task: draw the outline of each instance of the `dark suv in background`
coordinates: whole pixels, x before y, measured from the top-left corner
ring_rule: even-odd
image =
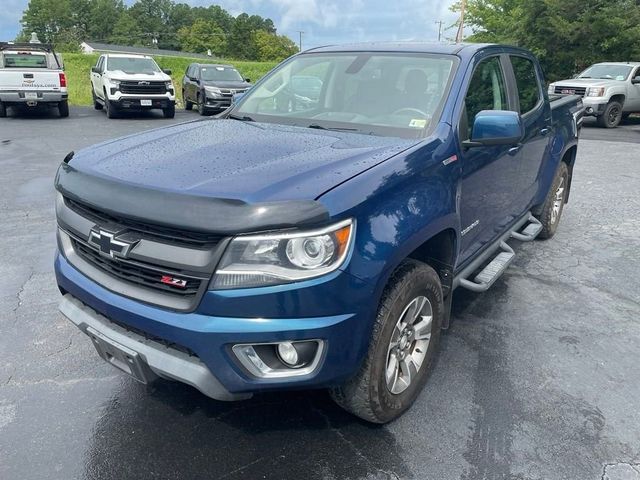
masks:
[[[203,115],[228,108],[231,104],[233,95],[237,93],[243,93],[251,87],[250,79],[243,78],[236,68],[230,65],[214,64],[205,64],[191,63],[187,69],[183,78],[182,87],[183,100],[186,110],[191,110],[195,104],[200,114]]]

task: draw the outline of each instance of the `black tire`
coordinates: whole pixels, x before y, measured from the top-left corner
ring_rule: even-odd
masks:
[[[209,113],[205,107],[205,103],[202,99],[202,96],[199,94],[197,97],[197,106],[198,112],[201,116],[205,116]]]
[[[58,102],[58,106],[59,116],[62,118],[67,118],[69,115],[69,109],[68,100],[64,100],[60,102]]]
[[[118,114],[117,106],[113,105],[105,96],[105,107],[107,118],[112,119],[117,118]]]
[[[444,312],[441,284],[438,275],[430,266],[414,260],[406,260],[399,266],[390,279],[383,294],[375,321],[368,351],[358,373],[344,385],[330,391],[332,397],[338,405],[355,415],[369,422],[382,424],[397,418],[411,406],[423,388],[429,376],[434,355],[437,349]],[[425,296],[430,303],[432,314],[430,337],[424,358],[405,390],[399,393],[392,393],[387,381],[385,373],[390,357],[390,345],[397,323],[413,300]],[[415,339],[405,343],[409,350],[417,348]]]
[[[546,197],[539,215],[536,216],[542,224],[543,228],[537,238],[542,239],[548,239],[554,236],[557,230],[563,211],[567,196],[569,176],[567,163],[561,162],[556,172],[550,189]]]
[[[190,111],[192,110],[193,106],[193,102],[190,102],[187,98],[183,89],[182,93],[182,97],[184,102],[185,110]]]
[[[172,105],[168,107],[163,109],[163,114],[164,118],[166,118],[170,119],[175,117],[175,105]]]
[[[102,110],[103,108],[103,104],[101,103],[100,102],[95,94],[95,90],[94,92],[93,87],[92,85],[92,93],[93,105],[95,110]]]
[[[2,102],[0,102],[0,118],[4,118],[7,117],[7,106]]]
[[[622,112],[623,108],[622,104],[616,101],[610,101],[607,105],[602,115],[597,117],[597,123],[600,127],[607,128],[615,128],[621,123],[622,119]]]

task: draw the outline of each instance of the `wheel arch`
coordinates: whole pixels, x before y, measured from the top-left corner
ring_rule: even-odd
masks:
[[[623,94],[615,94],[610,97],[609,101],[610,102],[608,103],[617,101],[618,102],[619,102],[623,107],[626,100],[626,96]]]
[[[565,203],[568,203],[568,201],[571,190],[573,171],[574,166],[577,154],[577,145],[571,145],[564,153],[561,159],[561,162],[567,165],[569,177],[568,176],[567,194],[565,198]]]

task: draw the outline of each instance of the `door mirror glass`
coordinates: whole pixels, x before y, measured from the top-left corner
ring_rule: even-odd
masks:
[[[251,79],[249,78],[245,78],[244,80],[246,81],[244,82],[251,83]]]
[[[467,146],[511,145],[515,145],[521,141],[524,135],[524,131],[520,115],[516,112],[499,110],[483,110],[476,115],[473,125],[471,140]]]

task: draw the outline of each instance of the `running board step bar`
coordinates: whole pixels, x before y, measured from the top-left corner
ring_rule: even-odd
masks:
[[[531,241],[539,235],[543,228],[541,223],[529,212],[523,216],[506,232],[481,254],[454,277],[452,288],[462,287],[477,292],[487,291],[505,271],[511,263],[515,257],[515,252],[506,242],[511,238],[526,242]]]
[[[543,229],[541,222],[536,218],[530,214],[527,220],[529,222],[523,230],[519,232],[517,231],[511,231],[511,237],[523,242],[529,242],[535,239]]]
[[[461,286],[467,289],[477,292],[482,292],[488,290],[503,273],[508,267],[515,257],[515,253],[511,247],[502,240],[499,247],[500,252],[476,275],[473,281],[463,278],[459,280]]]

